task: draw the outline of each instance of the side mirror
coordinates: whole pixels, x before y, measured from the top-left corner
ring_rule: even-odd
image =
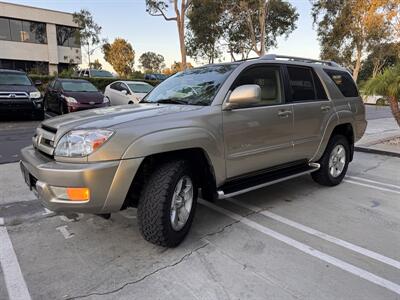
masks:
[[[121,92],[123,95],[127,95],[128,93],[128,91],[126,90],[121,90]]]
[[[243,85],[238,87],[233,90],[229,97],[228,102],[224,105],[227,110],[233,109],[239,107],[245,107],[253,105],[259,103],[261,100],[261,89],[259,85],[253,84],[249,84],[247,85]]]
[[[35,86],[41,86],[42,85],[42,81],[41,80],[37,80],[34,82]]]
[[[85,73],[84,72],[83,77],[89,77],[89,74]]]

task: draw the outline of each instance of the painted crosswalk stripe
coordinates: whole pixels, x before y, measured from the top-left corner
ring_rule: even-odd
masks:
[[[303,252],[321,260],[331,264],[341,269],[375,284],[385,288],[399,295],[400,295],[400,285],[378,276],[372,273],[320,251],[308,245],[272,230],[249,219],[206,201],[200,199],[199,203],[211,209],[242,223],[270,237],[280,241]]]
[[[30,300],[31,298],[26,284],[24,279],[11,241],[7,230],[5,226],[0,226],[0,263],[6,286],[8,294],[9,300]],[[4,224],[4,220],[0,217],[0,223]]]

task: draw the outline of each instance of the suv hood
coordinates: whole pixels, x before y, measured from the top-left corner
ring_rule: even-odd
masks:
[[[27,92],[28,94],[31,92],[35,92],[39,90],[34,86],[32,85],[0,85],[0,92]]]
[[[63,132],[73,129],[104,128],[109,128],[129,122],[146,118],[151,118],[169,114],[191,111],[201,109],[202,106],[179,105],[169,104],[132,104],[134,105],[113,106],[105,108],[96,109],[92,109],[51,118],[42,122],[42,125],[57,130],[62,129]]]

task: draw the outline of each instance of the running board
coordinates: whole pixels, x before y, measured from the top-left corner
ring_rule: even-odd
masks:
[[[252,191],[290,179],[294,178],[317,171],[321,166],[317,163],[309,163],[308,165],[298,166],[293,168],[289,168],[285,170],[276,171],[264,174],[263,176],[255,177],[242,183],[229,184],[229,183],[221,187],[217,192],[218,199],[223,199],[232,197]]]

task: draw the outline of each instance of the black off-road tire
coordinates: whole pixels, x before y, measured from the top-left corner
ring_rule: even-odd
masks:
[[[319,160],[320,168],[318,171],[311,173],[313,180],[319,184],[326,186],[335,186],[341,183],[346,174],[350,160],[350,146],[348,140],[345,136],[337,134],[337,135],[332,136],[329,142],[321,159]],[[343,146],[346,152],[346,159],[344,168],[342,172],[338,177],[334,177],[330,174],[329,169],[329,160],[331,153],[335,147],[340,144]]]
[[[183,160],[176,160],[164,163],[155,170],[148,179],[141,194],[137,212],[139,229],[144,239],[154,244],[166,247],[174,247],[178,245],[183,241],[191,226],[196,209],[197,197],[197,185],[195,179],[188,163]],[[184,227],[180,230],[176,231],[172,228],[170,219],[171,203],[175,187],[178,182],[184,175],[188,176],[192,180],[193,186],[193,199],[192,208],[188,219]]]

